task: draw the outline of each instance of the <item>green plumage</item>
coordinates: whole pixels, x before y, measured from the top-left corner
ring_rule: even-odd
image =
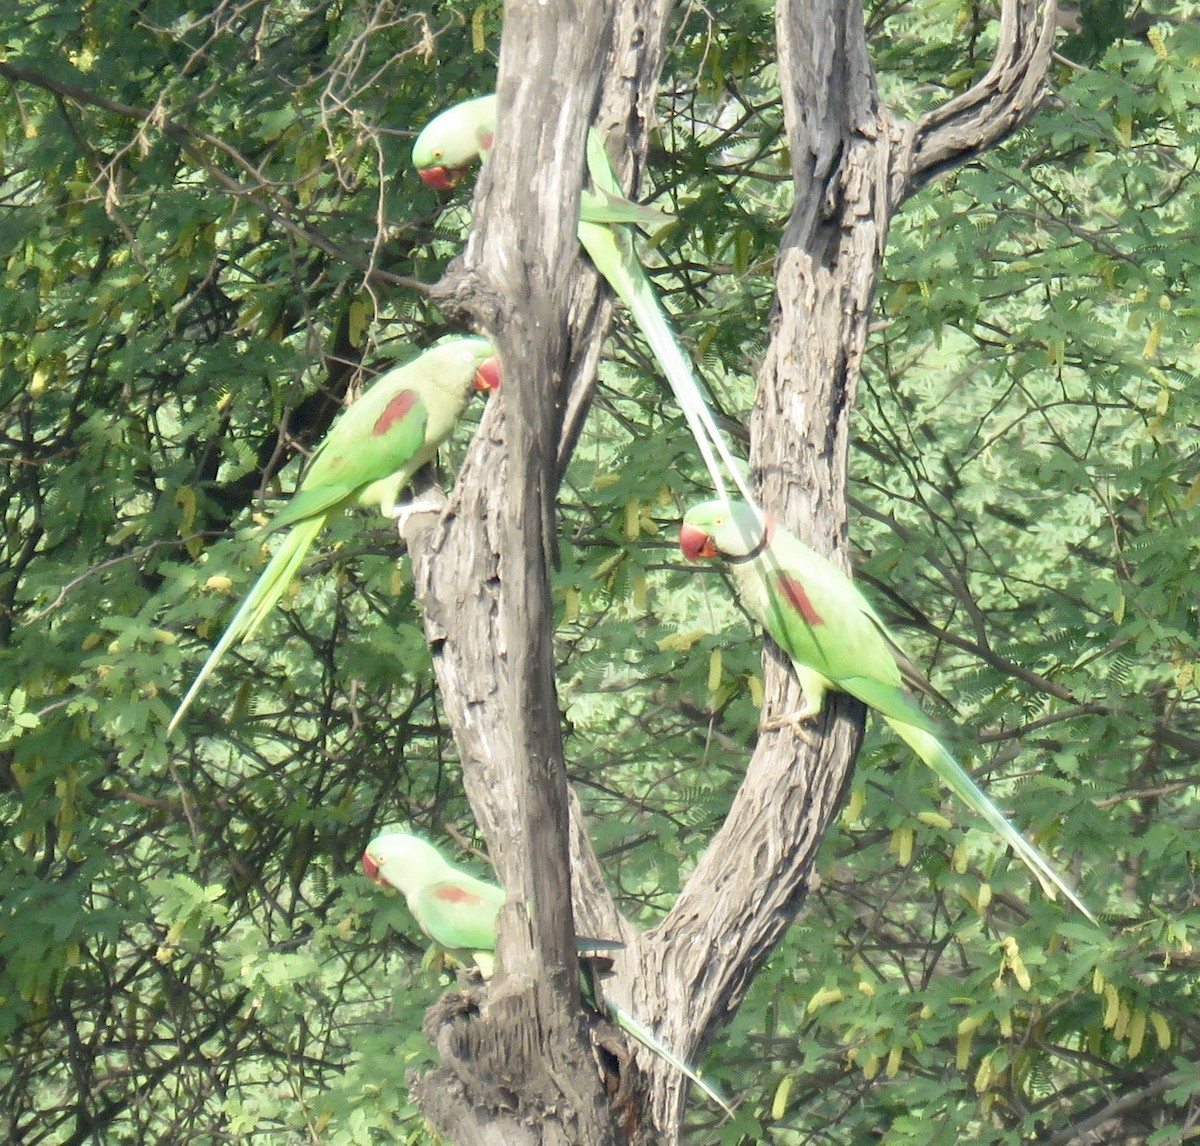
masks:
[[[233,643],[249,641],[300,568],[306,553],[330,516],[353,504],[376,505],[385,516],[394,516],[398,493],[433,456],[459,420],[485,361],[493,355],[489,342],[481,337],[464,337],[444,342],[382,375],[338,417],[312,457],[296,494],[263,532],[290,529],[218,641],[170,721],[168,733],[174,730],[204,683]]]
[[[497,96],[490,94],[459,103],[438,114],[420,132],[413,146],[412,163],[424,180],[441,189],[454,186],[471,165],[486,158],[492,147],[497,111]],[[627,223],[655,229],[670,221],[670,216],[656,208],[631,202],[621,194],[619,186],[584,187],[581,192],[580,214],[583,221],[599,223]],[[589,135],[589,149],[598,138],[592,131]]]
[[[727,493],[722,467],[744,498],[753,501],[741,464],[731,453],[701,392],[690,361],[680,347],[651,284],[635,252],[632,235],[625,223],[654,227],[666,220],[659,212],[625,200],[598,133],[589,130],[586,149],[590,185],[582,190],[578,238],[598,271],[633,315],[661,368],[684,415],[715,488],[723,499]],[[413,149],[413,163],[424,178],[436,187],[452,186],[468,165],[491,148],[496,122],[496,96],[490,95],[466,101],[439,113],[420,133]]]
[[[936,695],[865,597],[841,569],[743,502],[708,501],[687,511],[680,533],[681,548],[689,558],[724,557],[743,605],[762,624],[793,662],[806,701],[796,720],[814,719],[820,712],[827,689],[846,691],[880,713],[890,726],[967,806],[982,817],[1028,866],[1052,899],[1058,890],[1092,922],[1096,918],[1040,852],[1009,822],[1000,809],[972,780],[940,738],[937,724],[917,703],[904,686]]]
[[[420,172],[442,168],[452,177],[450,182],[455,181],[459,175],[491,149],[496,119],[496,95],[490,94],[461,102],[441,112],[426,124],[415,140],[412,153],[412,165]]]
[[[479,960],[480,953],[496,949],[496,918],[505,898],[503,888],[465,873],[446,860],[434,846],[421,838],[402,831],[386,831],[372,839],[363,855],[363,868],[369,879],[382,886],[391,887],[403,895],[416,922],[433,941],[455,953],[458,958],[473,957],[488,974],[490,960]],[[640,1022],[620,1008],[601,999],[585,980],[584,998],[598,1009],[609,1014],[619,1027],[686,1076],[729,1114],[733,1114],[722,1096]],[[597,944],[586,942],[588,950]]]
[[[364,854],[364,867],[372,881],[394,888],[403,895],[415,920],[426,935],[440,946],[459,954],[494,950],[496,939],[496,918],[505,898],[503,890],[495,884],[471,876],[447,861],[433,845],[417,836],[401,832],[385,832],[371,841]]]

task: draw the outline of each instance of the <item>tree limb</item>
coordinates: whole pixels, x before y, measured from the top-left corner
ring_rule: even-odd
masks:
[[[1000,18],[1000,37],[995,57],[985,77],[962,94],[927,112],[913,125],[907,174],[901,197],[911,195],[932,180],[997,144],[1029,120],[1039,105],[1050,62],[1056,26],[1056,0],[1003,0]]]

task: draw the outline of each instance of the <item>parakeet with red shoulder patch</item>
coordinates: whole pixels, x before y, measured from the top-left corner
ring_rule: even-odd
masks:
[[[290,530],[239,607],[173,715],[167,733],[173,731],[227,650],[235,643],[250,640],[299,569],[310,546],[329,518],[354,504],[377,505],[385,516],[395,517],[397,495],[451,434],[474,390],[489,391],[500,385],[499,364],[487,339],[473,336],[449,339],[430,348],[406,363],[385,372],[338,417],[312,456],[296,493],[264,531],[264,535],[283,529]]]
[[[373,883],[402,893],[417,924],[431,940],[450,951],[461,962],[473,959],[487,978],[491,974],[491,953],[496,947],[497,916],[506,898],[502,887],[470,875],[446,860],[434,845],[420,837],[404,831],[390,830],[378,834],[366,847],[362,860],[364,872]],[[649,1029],[623,1009],[597,996],[586,977],[583,984],[585,1001],[595,1009],[610,1016],[616,1025],[689,1078],[699,1089],[731,1115],[732,1111],[723,1097],[692,1068],[665,1046]],[[579,940],[581,951],[598,947],[595,940]]]
[[[878,713],[956,795],[991,827],[1030,869],[1052,900],[1059,891],[1094,924],[1095,916],[1035,846],[1011,824],[999,807],[978,787],[940,738],[937,723],[916,703],[908,689],[938,696],[847,573],[771,520],[764,512],[744,503],[712,500],[688,509],[680,529],[680,549],[689,560],[717,558],[725,560],[741,602],[790,658],[804,697],[804,707],[786,719],[790,724],[811,721],[821,713],[825,693],[832,688],[850,693]]]

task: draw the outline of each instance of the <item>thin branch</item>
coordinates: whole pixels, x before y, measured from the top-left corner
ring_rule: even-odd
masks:
[[[62,605],[72,589],[85,581],[111,567],[130,561],[135,561],[147,556],[156,549],[166,545],[184,545],[202,535],[194,534],[188,538],[168,541],[157,541],[128,553],[121,554],[90,566],[61,586],[54,599],[40,610],[21,621],[21,627],[25,627],[43,619]]]
[[[1092,1115],[1053,1135],[1045,1140],[1045,1146],[1064,1146],[1082,1139],[1109,1121],[1153,1102],[1155,1111],[1161,1106],[1157,1101],[1163,1093],[1180,1084],[1180,1076],[1174,1073],[1165,1076],[1137,1090],[1124,1094],[1101,1107]]]
[[[40,71],[0,60],[0,75],[14,82],[24,82],[70,100],[78,105],[95,107],[136,121],[144,128],[154,128],[177,144],[186,156],[231,194],[254,203],[265,215],[289,233],[330,256],[363,271],[368,284],[401,287],[425,294],[430,293],[430,286],[417,280],[378,269],[352,251],[337,244],[291,217],[292,207],[277,194],[275,184],[236,149],[218,137],[192,128],[173,119],[159,105],[147,110],[102,96],[78,85],[59,80]],[[199,144],[204,144],[223,154],[252,179],[251,183],[239,182],[205,154]]]

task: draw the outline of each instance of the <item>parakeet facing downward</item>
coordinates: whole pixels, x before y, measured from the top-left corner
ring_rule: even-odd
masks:
[[[598,133],[589,129],[586,151],[590,184],[581,194],[578,238],[597,269],[632,314],[657,359],[683,413],[718,495],[727,496],[722,466],[743,497],[754,502],[740,463],[732,455],[700,390],[690,362],[678,344],[652,286],[634,250],[632,235],[624,222],[654,227],[663,221],[659,213],[625,200]],[[457,104],[436,116],[420,133],[413,147],[413,162],[423,180],[437,188],[453,187],[468,167],[492,147],[496,120],[496,96],[488,95]]]
[[[821,711],[826,690],[846,691],[874,709],[959,798],[986,821],[1033,872],[1051,899],[1058,890],[1093,923],[1097,919],[1039,851],[1021,834],[970,777],[939,738],[937,725],[906,691],[905,685],[935,695],[933,688],[901,650],[896,639],[851,579],[840,568],[747,504],[714,500],[695,506],[686,513],[680,531],[680,546],[687,559],[725,558],[742,603],[790,657],[806,701],[793,720],[814,719]]]
[[[435,116],[418,135],[412,151],[412,162],[422,180],[433,189],[446,190],[453,188],[472,165],[491,150],[494,136],[497,97],[493,93],[458,103]]]
[[[456,186],[475,162],[485,159],[493,144],[497,110],[497,96],[490,94],[459,103],[438,114],[420,132],[413,146],[412,162],[422,180],[435,190],[449,190]],[[599,223],[632,223],[651,229],[659,228],[669,221],[669,216],[656,208],[633,203],[621,195],[619,187],[605,189],[586,187],[581,190],[580,214],[584,221]],[[599,140],[593,131],[588,137]]]
[[[173,731],[206,680],[231,645],[251,638],[296,574],[307,551],[329,517],[356,502],[379,507],[384,516],[395,516],[397,495],[449,435],[462,414],[473,389],[490,390],[499,386],[499,367],[488,340],[478,337],[463,337],[441,342],[407,363],[384,373],[336,420],[310,460],[297,493],[263,532],[291,529],[247,595],[171,719],[167,733]]]
[[[362,859],[365,874],[375,884],[397,890],[405,897],[412,915],[425,934],[463,960],[463,955],[477,959],[486,974],[490,960],[479,960],[480,953],[493,951],[496,945],[496,919],[505,898],[503,888],[470,875],[448,862],[432,844],[417,836],[401,831],[385,831],[369,842]],[[729,1114],[733,1114],[723,1097],[631,1015],[612,1004],[589,998],[585,989],[585,1000],[611,1017],[619,1027],[686,1076]],[[595,946],[591,941],[581,941],[583,949]]]
[[[428,937],[460,959],[477,951],[493,951],[496,941],[496,919],[505,899],[504,891],[495,884],[474,877],[451,864],[432,844],[417,836],[399,831],[389,831],[376,836],[367,846],[362,859],[365,875],[377,885],[391,888],[403,895],[414,919]]]

